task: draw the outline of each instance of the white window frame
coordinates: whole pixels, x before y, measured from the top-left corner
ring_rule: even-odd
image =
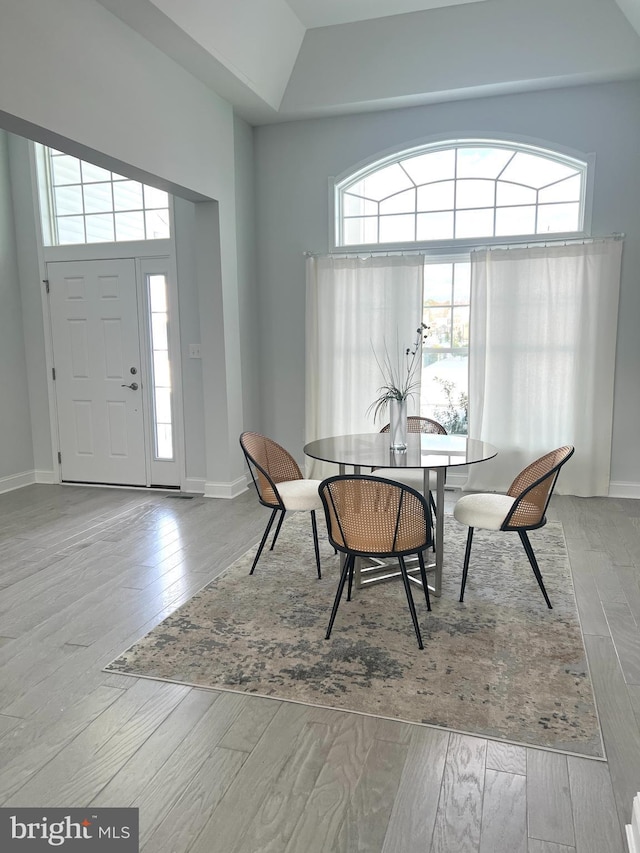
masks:
[[[62,248],[79,246],[124,245],[147,243],[154,245],[171,240],[173,233],[172,200],[171,195],[167,193],[167,207],[155,208],[146,206],[146,188],[154,189],[143,182],[131,179],[142,187],[142,206],[133,210],[143,214],[145,234],[147,225],[146,215],[157,210],[166,210],[169,221],[169,236],[160,238],[147,237],[137,240],[125,240],[117,238],[117,227],[115,218],[118,214],[128,212],[118,210],[113,202],[110,209],[105,209],[104,214],[113,216],[114,240],[87,240],[87,219],[95,215],[86,211],[84,203],[82,213],[68,215],[57,215],[55,197],[56,190],[53,183],[52,168],[52,154],[63,154],[58,150],[39,143],[32,143],[35,157],[35,176],[39,206],[42,242],[45,248]],[[78,217],[82,219],[85,239],[74,242],[60,242],[58,220]],[[71,186],[79,186],[84,194],[84,187],[106,184],[110,184],[112,195],[114,186],[131,180],[106,167],[112,177],[108,180],[92,182],[84,180],[84,170],[78,183]],[[90,162],[74,155],[69,155],[79,162],[81,167]],[[119,176],[122,180],[114,180],[114,175]]]
[[[353,252],[400,251],[404,249],[436,251],[441,250],[468,250],[480,246],[505,245],[578,239],[590,236],[593,192],[594,155],[571,150],[539,140],[523,140],[519,138],[500,139],[475,135],[471,137],[443,138],[423,142],[401,150],[383,153],[337,177],[329,178],[330,252]],[[418,241],[406,241],[391,243],[346,244],[342,241],[343,225],[343,194],[346,188],[364,177],[388,166],[414,156],[463,147],[495,147],[518,151],[547,158],[579,170],[583,176],[580,201],[580,227],[577,231],[490,237],[453,238],[442,240]]]
[[[182,369],[179,327],[179,311],[176,281],[176,266],[172,256],[165,257],[143,257],[136,260],[137,275],[140,286],[140,337],[145,349],[144,355],[148,387],[146,396],[147,434],[147,461],[151,483],[163,483],[171,479],[171,472],[177,468],[181,488],[186,478],[185,463],[183,418]],[[148,291],[148,279],[149,275],[165,275],[167,284],[168,336],[169,356],[172,374],[172,402],[173,460],[157,458],[155,454],[155,428],[153,390],[153,372],[150,323],[151,319]],[[170,471],[169,477],[165,477],[164,470]]]

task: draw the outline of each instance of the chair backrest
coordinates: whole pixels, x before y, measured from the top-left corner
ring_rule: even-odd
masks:
[[[556,449],[537,459],[516,476],[507,493],[516,499],[502,525],[503,530],[540,527],[546,522],[545,514],[561,468],[574,452],[574,447],[568,445]]]
[[[429,507],[423,496],[412,488],[401,483],[372,476],[355,474],[331,477],[323,481],[318,488],[324,506],[329,540],[338,550],[370,555],[390,556],[423,550],[430,545]]]
[[[277,490],[277,484],[302,478],[302,474],[298,465],[290,454],[280,445],[271,439],[260,434],[251,432],[243,432],[240,437],[240,444],[248,464],[260,501],[267,506],[284,508]]]
[[[407,426],[408,432],[415,433],[423,433],[447,435],[447,431],[441,424],[434,420],[426,417],[416,416],[409,416],[407,419]],[[386,424],[380,431],[382,433],[388,433],[390,430],[390,424]]]

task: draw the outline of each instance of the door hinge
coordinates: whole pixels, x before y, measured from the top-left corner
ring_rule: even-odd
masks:
[[[58,457],[58,463],[61,464],[62,460],[62,455],[60,451],[59,451],[57,455]]]
[[[55,382],[56,378],[56,372],[55,367],[52,367],[52,378]]]
[[[50,284],[48,279],[43,280],[43,282],[45,285],[47,295],[50,291]]]

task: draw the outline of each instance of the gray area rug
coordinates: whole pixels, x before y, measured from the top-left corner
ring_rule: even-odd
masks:
[[[401,580],[357,589],[349,603],[344,595],[330,640],[324,638],[339,575],[339,560],[327,543],[324,525],[319,518],[323,578],[316,578],[309,514],[300,512],[286,521],[274,551],[264,551],[253,577],[248,575],[255,547],[107,667],[107,671],[252,694],[421,723],[526,744],[601,758],[603,749],[576,606],[562,525],[554,522],[530,535],[554,610],[547,609],[516,533],[476,531],[464,604],[457,602],[467,528],[447,516],[445,532],[445,565],[442,597],[432,597],[432,611],[428,613],[421,589],[413,587],[425,648],[418,650]]]

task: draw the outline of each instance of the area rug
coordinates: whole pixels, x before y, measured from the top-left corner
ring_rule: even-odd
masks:
[[[298,513],[286,521],[274,550],[264,552],[252,577],[249,573],[255,547],[108,666],[108,671],[269,697],[425,724],[507,741],[596,757],[604,753],[578,617],[562,525],[554,522],[530,535],[554,609],[547,609],[516,533],[476,531],[464,604],[457,601],[467,529],[448,516],[445,523],[445,553],[442,597],[432,597],[432,610],[429,614],[421,589],[413,587],[425,648],[418,649],[402,582],[392,581],[355,590],[351,603],[344,597],[329,641],[324,638],[339,575],[339,559],[327,543],[325,529],[320,523],[322,579],[317,579],[308,513]]]

